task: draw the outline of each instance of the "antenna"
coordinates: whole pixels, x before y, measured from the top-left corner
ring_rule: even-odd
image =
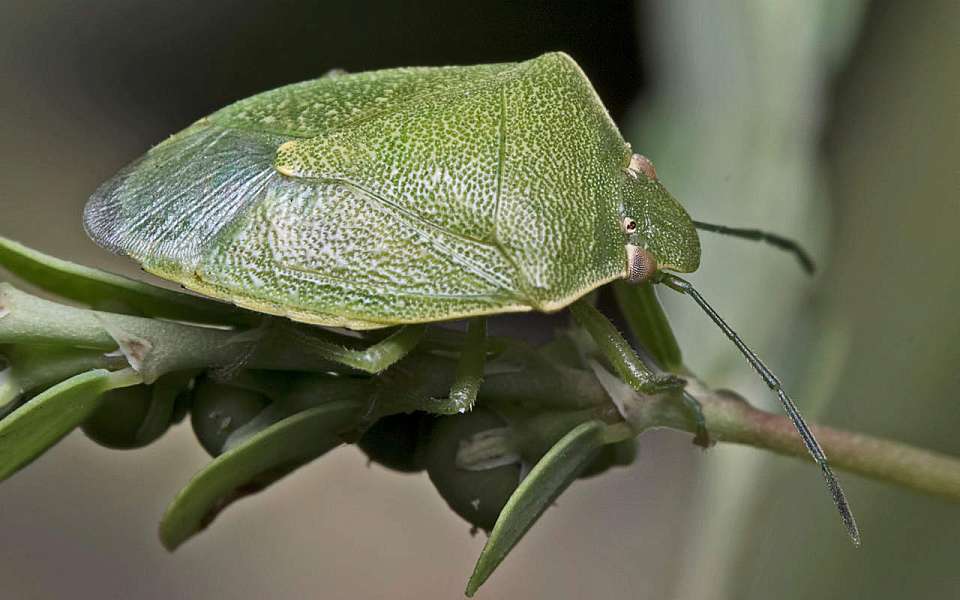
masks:
[[[803,268],[809,275],[813,275],[816,269],[815,264],[810,254],[797,242],[791,239],[775,234],[756,229],[742,228],[735,228],[722,225],[711,224],[698,221],[693,221],[694,226],[698,229],[709,232],[752,240],[765,242],[782,250],[793,253]]]
[[[810,429],[800,414],[798,408],[783,388],[779,379],[741,339],[688,281],[674,275],[660,271],[655,281],[662,283],[674,290],[689,296],[704,310],[711,319],[737,347],[768,387],[776,392],[785,412],[794,425],[807,449],[820,468],[827,485],[849,535],[856,546],[860,546],[860,535],[856,522],[840,484],[830,467],[826,456]]]

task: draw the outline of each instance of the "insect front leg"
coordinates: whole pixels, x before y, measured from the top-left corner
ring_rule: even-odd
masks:
[[[647,366],[609,320],[594,307],[584,300],[579,300],[570,306],[574,318],[591,336],[605,357],[620,377],[635,390],[643,394],[650,395],[667,392],[675,392],[679,393],[683,403],[694,419],[697,429],[694,441],[697,445],[705,447],[710,444],[703,414],[699,402],[685,391],[685,380],[674,375],[657,374]]]
[[[572,313],[578,324],[588,332],[616,372],[625,382],[638,392],[649,395],[683,389],[686,380],[673,375],[657,374],[646,365],[608,319],[594,307],[582,299],[571,305]]]
[[[685,373],[681,351],[662,307],[650,283],[630,284],[623,281],[613,282],[612,288],[618,307],[623,315],[633,339],[649,353],[656,363],[666,371],[673,373]]]

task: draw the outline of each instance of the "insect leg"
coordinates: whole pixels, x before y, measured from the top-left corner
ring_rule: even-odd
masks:
[[[379,373],[405,356],[414,349],[424,336],[426,324],[403,325],[382,340],[362,349],[347,348],[340,344],[294,330],[294,334],[319,358],[340,363],[371,374]]]
[[[635,390],[644,394],[651,394],[682,389],[685,384],[684,379],[671,375],[661,375],[654,372],[647,366],[609,320],[594,307],[584,300],[579,300],[570,306],[575,319],[591,336],[603,354],[620,377]]]
[[[710,447],[713,443],[710,437],[706,426],[706,422],[701,403],[691,394],[684,389],[682,396],[683,406],[694,420],[696,428],[693,443],[698,446],[705,449]]]
[[[580,300],[571,305],[571,310],[577,322],[586,329],[619,376],[636,391],[650,395],[664,392],[679,391],[685,408],[690,412],[696,424],[695,444],[705,447],[709,446],[709,438],[701,408],[699,402],[684,390],[685,380],[677,376],[658,374],[648,367],[610,321],[594,307],[584,300]]]
[[[466,337],[460,355],[456,371],[455,378],[450,390],[449,399],[457,408],[459,412],[466,412],[472,409],[476,399],[479,388],[483,380],[483,373],[486,350],[486,318],[477,316],[469,321]]]
[[[826,456],[809,427],[800,414],[796,405],[783,388],[781,381],[740,338],[689,282],[677,276],[660,271],[657,281],[675,290],[691,297],[742,353],[767,386],[776,393],[787,415],[793,423],[806,447],[814,460],[820,467],[835,504],[851,538],[856,546],[860,544],[860,534],[855,520],[844,493],[829,464]]]
[[[793,253],[805,271],[811,275],[815,272],[815,264],[811,256],[798,242],[782,236],[756,229],[727,227],[723,225],[711,224],[698,221],[694,221],[695,227],[700,230],[752,240],[765,242],[782,250]]]
[[[613,282],[613,289],[617,304],[635,341],[652,355],[653,359],[666,371],[677,373],[685,372],[680,349],[671,329],[670,325],[650,283],[630,284],[623,281]]]

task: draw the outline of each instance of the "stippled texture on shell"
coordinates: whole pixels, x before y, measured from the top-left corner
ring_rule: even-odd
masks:
[[[657,182],[625,173],[631,153],[580,68],[566,55],[555,53],[520,63],[467,67],[409,68],[327,77],[270,91],[231,105],[162,143],[99,189],[85,210],[85,227],[96,242],[137,259],[147,270],[201,292],[259,310],[314,323],[361,328],[524,310],[556,310],[592,289],[626,273],[625,242],[646,244],[664,265],[691,271],[699,261],[699,244],[688,216]],[[629,241],[619,225],[627,214],[641,225]]]

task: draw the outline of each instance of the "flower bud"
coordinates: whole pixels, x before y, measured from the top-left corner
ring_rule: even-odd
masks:
[[[441,417],[436,420],[431,431],[426,457],[427,471],[437,490],[454,511],[476,527],[488,531],[492,529],[503,507],[519,484],[521,467],[517,459],[505,465],[502,461],[488,460],[486,468],[479,464],[470,470],[458,465],[458,455],[464,447],[484,438],[484,433],[503,429],[506,425],[502,419],[491,411],[477,407],[471,412],[460,415]]]
[[[261,393],[245,388],[204,380],[197,384],[192,394],[191,422],[194,432],[199,442],[210,455],[214,457],[222,453],[224,445],[230,434],[250,421],[270,403],[267,397]]]
[[[366,431],[357,443],[358,447],[367,455],[370,460],[395,471],[411,473],[421,471],[426,468],[424,456],[430,428],[434,418],[422,412],[414,412],[389,415],[380,419]]]

